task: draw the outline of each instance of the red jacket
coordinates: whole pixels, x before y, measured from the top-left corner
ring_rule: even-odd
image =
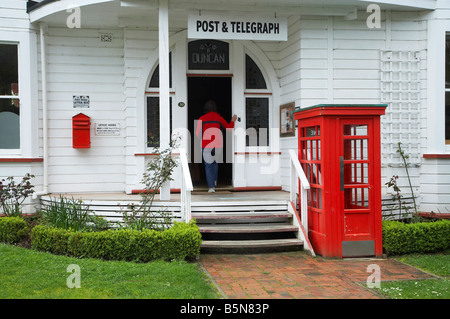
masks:
[[[234,121],[227,123],[222,116],[216,112],[209,112],[199,118],[197,123],[196,134],[200,139],[200,132],[202,132],[202,148],[222,148],[223,144],[223,140],[222,136],[221,127],[228,129],[234,128]]]

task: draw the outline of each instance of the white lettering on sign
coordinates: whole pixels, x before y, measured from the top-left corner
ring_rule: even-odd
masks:
[[[193,63],[224,63],[225,61],[225,55],[223,54],[216,54],[212,53],[208,54],[202,53],[193,53],[192,55],[192,59]]]
[[[95,135],[100,136],[119,136],[120,134],[120,123],[96,123],[95,126]]]
[[[282,17],[277,18],[263,17],[228,17],[208,15],[189,15],[188,24],[188,38],[219,39],[254,40],[283,41],[287,41],[287,19]]]

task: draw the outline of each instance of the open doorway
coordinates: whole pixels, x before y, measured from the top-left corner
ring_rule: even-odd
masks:
[[[228,122],[230,121],[232,116],[231,98],[231,77],[197,76],[190,76],[188,79],[188,128],[191,134],[191,156],[190,171],[194,187],[197,189],[207,188],[205,170],[203,164],[199,159],[199,154],[195,155],[195,150],[201,150],[201,148],[196,148],[194,143],[200,143],[195,134],[196,129],[195,125],[197,120],[204,114],[204,108],[205,102],[211,99],[216,102],[219,114]],[[232,158],[231,154],[230,139],[232,135],[223,130],[223,163],[219,164],[218,188],[230,188],[232,185],[232,163],[228,159]]]

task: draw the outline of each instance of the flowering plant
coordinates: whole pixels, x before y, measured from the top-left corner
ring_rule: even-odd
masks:
[[[36,176],[27,173],[18,184],[12,176],[5,178],[0,181],[0,201],[1,213],[7,216],[20,216],[22,215],[20,207],[27,197],[34,192],[34,185],[31,184],[30,180]]]

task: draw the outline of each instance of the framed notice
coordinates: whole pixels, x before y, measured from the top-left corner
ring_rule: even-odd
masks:
[[[282,137],[286,137],[295,136],[295,129],[293,113],[295,108],[295,104],[296,103],[292,102],[290,103],[281,105],[280,108],[280,136]]]
[[[112,122],[99,122],[95,124],[95,135],[98,136],[120,136],[120,123]]]
[[[89,96],[78,96],[74,95],[73,98],[73,108],[89,108],[90,106],[90,100]]]

